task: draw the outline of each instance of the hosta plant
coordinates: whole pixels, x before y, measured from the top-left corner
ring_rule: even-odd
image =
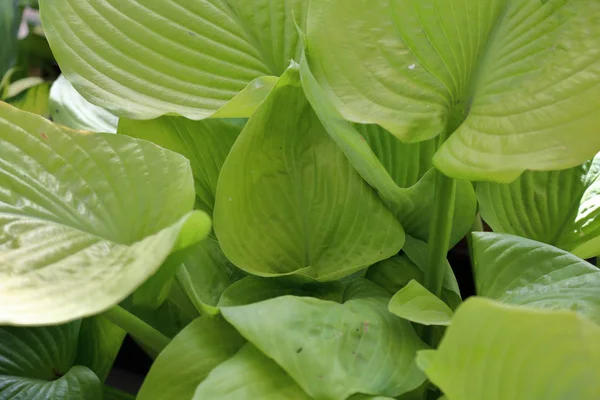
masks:
[[[387,399],[512,400],[597,400],[600,396],[600,272],[594,262],[600,251],[600,65],[600,0],[39,0],[44,33],[63,74],[47,92],[48,112],[0,104],[0,399],[133,399],[104,383],[125,335],[129,333],[155,361],[136,397],[141,400],[383,400]],[[449,265],[447,254],[455,245],[468,247],[471,262]],[[14,39],[13,19],[0,15],[0,33]],[[8,46],[0,50],[0,69],[7,70],[15,59]],[[474,293],[461,293],[470,274],[474,275]]]

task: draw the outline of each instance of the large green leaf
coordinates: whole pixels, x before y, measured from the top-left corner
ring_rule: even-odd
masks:
[[[195,181],[197,200],[197,207],[211,214],[214,207],[216,187],[221,168],[232,146],[243,127],[243,121],[236,120],[214,119],[199,121],[194,121],[179,117],[164,117],[148,121],[141,121],[121,119],[117,133],[151,141],[165,148],[181,154],[190,160]]]
[[[59,323],[99,313],[124,299],[155,272],[170,253],[175,249],[189,245],[205,237],[210,229],[210,220],[202,211],[191,212],[194,200],[192,176],[189,164],[183,157],[147,142],[110,134],[83,134],[62,130],[44,119],[0,103],[0,299],[0,323],[35,325]]]
[[[273,360],[267,357],[252,345],[247,343],[237,354],[214,369],[205,381],[199,385],[192,400],[216,399],[223,400],[253,399],[270,400],[312,400]]]
[[[549,245],[512,235],[492,233],[476,233],[473,238],[474,264],[477,293],[482,296],[493,298],[506,303],[545,308],[569,309],[583,314],[600,324],[600,270],[591,264],[565,251]]]
[[[514,234],[551,244],[569,251],[583,258],[589,258],[600,255],[600,156],[596,156],[594,160],[577,167],[565,170],[548,172],[526,172],[515,181],[509,184],[489,183],[481,183],[477,185],[477,195],[480,205],[481,215],[494,231]]]
[[[452,135],[434,157],[435,165],[448,175],[475,180],[512,181],[525,169],[548,170],[572,167],[592,157],[600,148],[600,138],[597,134],[600,100],[595,90],[600,82],[600,49],[597,45],[600,35],[600,2],[585,0],[446,0],[391,0],[372,2],[361,0],[316,0],[311,2],[307,30],[310,65],[317,79],[345,118],[357,122],[378,123],[404,141],[422,141],[442,133]]]
[[[40,7],[45,30],[53,51],[64,74],[85,98],[124,117],[135,119],[149,119],[166,114],[177,114],[192,119],[206,118],[221,110],[217,115],[224,117],[248,117],[264,98],[274,83],[274,79],[261,77],[282,75],[290,60],[298,57],[300,49],[295,23],[304,28],[309,0],[260,0],[249,2],[245,0],[200,0],[192,2],[185,0],[162,1],[148,0],[94,0],[82,2],[77,0],[41,0]]]
[[[256,275],[273,276],[296,274],[322,281],[339,279],[397,253],[403,245],[404,233],[401,226],[372,190],[361,178],[335,143],[327,134],[305,97],[300,84],[297,65],[293,65],[282,77],[267,99],[248,122],[225,161],[218,183],[214,219],[216,233],[225,255],[237,266]]]
[[[415,144],[402,143],[387,131],[375,125],[353,125],[344,119],[328,100],[324,91],[310,71],[305,56],[301,61],[301,81],[307,97],[323,125],[329,134],[342,150],[359,173],[378,193],[395,215],[409,234],[423,240],[428,240],[433,212],[433,204],[436,174],[434,170],[431,157],[437,148],[436,140],[430,140]],[[460,179],[456,184],[457,189],[454,201],[454,213],[450,246],[456,244],[470,229],[476,213],[476,197],[471,183]]]
[[[74,366],[80,327],[80,320],[65,325],[40,328],[0,327],[0,398],[15,400],[38,400],[55,399],[78,400],[102,400],[102,386],[97,376],[87,368],[80,366]]]
[[[79,335],[76,362],[79,365],[85,366],[92,370],[99,379],[104,382],[112,368],[126,334],[125,331],[102,316],[96,316],[84,319],[81,323]]]
[[[195,245],[178,270],[176,275],[178,281],[185,292],[198,311],[202,314],[217,314],[218,310],[216,307],[221,297],[225,290],[238,280],[243,277],[243,273],[234,266],[231,263],[224,255],[217,241],[210,238],[207,239]]]
[[[18,7],[18,0],[3,0],[0,4],[0,38],[2,38],[2,46],[0,46],[0,80],[12,65],[15,59],[17,46],[17,37],[21,14]]]
[[[450,400],[542,400],[564,400],[568,399],[593,400],[600,398],[600,382],[597,378],[597,372],[600,367],[600,328],[586,319],[570,311],[538,310],[520,306],[505,305],[488,299],[470,298],[458,310],[438,349],[419,352],[418,362],[432,382],[442,390]]]
[[[396,317],[387,311],[387,299],[379,297],[354,299],[342,304],[306,297],[284,296],[262,302],[244,306],[222,308],[222,314],[247,339],[265,354],[276,361],[310,396],[317,399],[346,400],[351,394],[359,393],[395,397],[418,387],[425,381],[415,363],[416,351],[425,346],[420,340],[408,322]]]
[[[117,129],[118,117],[106,110],[90,103],[78,93],[68,80],[62,74],[52,85],[49,96],[50,108],[50,116],[55,123],[63,125],[73,129],[100,132],[115,133]]]
[[[216,367],[236,354],[246,341],[227,323],[220,318],[203,316],[193,322],[174,338],[172,342],[160,354],[152,366],[137,397],[138,400],[187,400],[193,397],[197,387],[209,374]],[[204,397],[208,399],[221,399],[221,397]]]

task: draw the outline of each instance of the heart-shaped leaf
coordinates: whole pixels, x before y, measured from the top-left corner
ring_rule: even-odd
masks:
[[[409,322],[399,319],[387,311],[388,298],[377,297],[353,299],[341,304],[308,297],[285,296],[245,306],[222,308],[222,314],[241,334],[265,354],[274,360],[312,397],[335,400],[346,400],[351,394],[359,393],[395,397],[421,386],[424,379],[415,364],[416,351],[425,346],[415,333]]]
[[[40,7],[45,31],[53,51],[64,74],[85,98],[124,117],[135,119],[149,119],[166,114],[177,114],[192,119],[202,119],[217,113],[222,117],[247,117],[262,101],[275,81],[264,76],[280,76],[286,69],[290,59],[296,58],[300,50],[295,24],[304,27],[309,0],[293,0],[279,1],[261,0],[250,2],[243,0],[201,0],[197,1],[177,0],[167,2],[151,0],[127,0],[111,3],[100,0],[82,2],[75,0],[41,0]]]
[[[216,399],[223,400],[254,399],[269,400],[312,400],[273,360],[267,357],[251,344],[246,344],[237,354],[214,369],[207,378],[198,387],[192,400]]]
[[[86,367],[74,365],[76,355],[80,325],[80,320],[66,325],[36,328],[0,327],[0,399],[27,400],[65,399],[70,400],[102,400],[102,384],[96,375]]]
[[[393,296],[388,306],[390,312],[409,321],[425,325],[449,325],[453,314],[452,310],[440,299],[431,293],[416,280],[411,280],[408,284]]]
[[[49,96],[50,117],[56,123],[73,129],[100,132],[115,133],[117,129],[118,117],[106,110],[90,103],[78,93],[69,81],[61,74],[52,85]]]
[[[402,143],[387,131],[375,125],[353,125],[343,118],[327,98],[323,88],[317,82],[309,68],[305,56],[301,61],[301,80],[306,96],[326,130],[363,178],[375,189],[409,234],[423,240],[428,239],[433,211],[433,198],[430,194],[434,191],[436,177],[431,158],[437,148],[436,140],[430,140],[415,144]],[[474,189],[469,181],[458,180],[457,184],[450,247],[457,243],[469,230],[474,219],[477,207]]]
[[[204,316],[197,319],[179,333],[158,357],[152,366],[137,397],[138,400],[170,400],[191,399],[200,383],[205,380],[212,370],[235,355],[246,342],[231,326],[220,318]],[[204,397],[208,398],[221,399],[221,397]]]
[[[223,164],[232,146],[243,127],[244,121],[240,120],[212,119],[200,121],[193,121],[179,117],[164,117],[147,121],[141,121],[121,119],[119,124],[118,133],[154,142],[162,147],[181,154],[190,160],[195,182],[197,200],[196,207],[205,211],[212,215],[218,178]]]
[[[439,387],[449,399],[474,400],[530,400],[534,399],[555,400],[571,399],[594,400],[600,398],[600,382],[597,378],[597,372],[600,367],[600,327],[577,314],[569,311],[537,310],[520,306],[505,305],[491,300],[473,297],[469,299],[458,309],[450,326],[438,349],[421,351],[418,356],[418,362],[433,384]]]
[[[351,274],[398,252],[404,241],[404,233],[401,226],[376,195],[355,170],[335,143],[327,134],[305,97],[300,82],[297,65],[292,65],[282,77],[269,96],[247,123],[223,165],[218,184],[214,217],[215,230],[224,253],[235,265],[248,272],[265,277],[297,274],[321,281],[335,280]]]
[[[572,167],[592,157],[600,148],[600,138],[597,134],[600,100],[595,90],[600,83],[600,49],[597,44],[600,37],[600,3],[586,0],[446,0],[390,0],[374,2],[359,0],[316,0],[311,2],[307,28],[307,41],[311,67],[316,77],[345,118],[357,122],[378,123],[404,141],[421,141],[440,134],[451,135],[435,156],[434,163],[445,173],[457,178],[510,182],[526,169],[551,170]]]
[[[580,166],[565,170],[548,172],[526,172],[515,181],[509,184],[489,183],[482,182],[477,185],[477,196],[479,201],[481,215],[494,231],[514,234],[550,244],[572,252],[582,258],[591,258],[600,255],[600,155]]]
[[[600,270],[591,264],[565,251],[549,245],[512,235],[493,233],[475,233],[473,237],[474,263],[477,293],[506,303],[546,308],[568,309],[579,312],[600,324]]]
[[[194,193],[189,163],[179,155],[147,142],[110,134],[82,134],[63,130],[40,117],[0,104],[0,221],[0,323],[23,325],[55,324],[99,313],[120,302],[152,275],[172,251],[192,244],[205,237],[210,229],[210,220],[202,211],[192,212]]]

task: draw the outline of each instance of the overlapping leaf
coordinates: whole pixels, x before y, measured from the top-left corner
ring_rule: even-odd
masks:
[[[224,307],[221,313],[240,333],[266,355],[276,361],[311,397],[335,400],[346,400],[351,394],[359,393],[395,397],[419,387],[425,381],[415,363],[415,353],[424,346],[408,322],[396,317],[387,311],[387,298],[367,297],[350,300],[343,304],[306,297],[283,296],[266,301],[238,307]]]
[[[202,211],[191,213],[194,199],[191,169],[183,157],[147,142],[109,134],[86,135],[66,131],[37,116],[0,104],[0,298],[0,323],[21,324],[45,324],[58,323],[98,313],[121,301],[153,274],[174,248],[187,246],[205,237],[210,229],[210,221]]]
[[[600,81],[600,49],[597,45],[600,34],[600,3],[586,0],[484,0],[451,0],[443,2],[432,0],[390,0],[375,2],[356,0],[316,0],[311,3],[307,31],[311,69],[344,117],[356,122],[377,123],[405,141],[421,141],[443,133],[451,136],[435,156],[434,162],[444,173],[456,177],[478,180],[512,181],[526,169],[553,170],[574,166],[592,157],[600,148],[600,137],[596,134],[600,116],[597,111],[600,104],[596,89]]]
[[[12,65],[15,59],[16,54],[18,29],[20,22],[20,12],[18,6],[19,0],[5,0],[0,5],[0,36],[2,39],[2,45],[0,48],[0,81]]]
[[[214,207],[216,187],[220,171],[229,152],[243,127],[244,120],[232,120],[214,119],[199,121],[193,121],[178,117],[164,117],[148,121],[140,121],[121,119],[117,133],[151,141],[165,148],[181,154],[190,160],[195,181],[197,200],[197,207],[211,214]]]
[[[492,233],[475,233],[473,242],[475,274],[477,293],[506,303],[556,309],[567,309],[579,312],[600,324],[600,269],[585,261],[565,251],[549,245],[512,235]]]
[[[117,131],[118,117],[106,110],[90,103],[78,93],[68,80],[62,74],[52,85],[49,96],[50,106],[50,116],[55,123],[60,124],[73,129],[112,133]]]
[[[228,324],[221,319],[203,316],[193,322],[174,338],[167,348],[159,355],[146,378],[137,398],[141,400],[191,400],[199,384],[206,379],[211,371],[235,355],[246,341]],[[221,399],[221,397],[204,397],[208,398]]]
[[[433,194],[436,178],[431,158],[437,148],[436,140],[430,140],[415,144],[402,143],[385,130],[375,125],[353,125],[345,120],[328,100],[324,91],[313,75],[308,66],[306,56],[301,61],[301,80],[306,95],[324,127],[361,175],[378,193],[395,215],[409,234],[423,240],[428,239],[433,211]],[[452,231],[450,247],[457,243],[470,228],[476,212],[476,198],[471,182],[460,180],[457,183],[457,191],[454,201]]]
[[[202,0],[191,2],[184,0],[157,1],[153,0],[86,1],[70,0],[41,0],[40,5],[44,27],[53,51],[64,74],[87,100],[112,111],[120,116],[136,119],[149,119],[166,114],[177,114],[192,119],[203,119],[216,113],[222,117],[247,117],[264,98],[274,83],[274,79],[264,77],[282,75],[291,58],[296,58],[299,51],[298,38],[295,22],[304,28],[308,4],[308,0],[263,0],[250,2],[243,0]]]
[[[548,172],[527,172],[510,184],[483,183],[477,184],[477,195],[481,210],[481,215],[494,231],[514,234],[550,244],[572,252],[582,258],[589,258],[600,255],[600,155],[580,166],[565,170]]]
[[[575,313],[568,311],[540,310],[519,306],[506,305],[484,298],[470,298],[457,311],[438,349],[419,352],[418,362],[432,382],[444,392],[448,399],[473,400],[530,400],[535,399],[556,400],[569,399],[594,400],[600,397],[600,382],[597,378],[597,371],[600,366],[600,327]]]
[[[397,253],[404,241],[404,230],[370,187],[365,183],[324,129],[305,97],[301,87],[297,66],[293,64],[282,77],[267,99],[247,123],[226,160],[219,178],[214,216],[216,233],[224,253],[235,265],[248,272],[262,276],[274,276],[296,274],[322,281],[339,279]]]

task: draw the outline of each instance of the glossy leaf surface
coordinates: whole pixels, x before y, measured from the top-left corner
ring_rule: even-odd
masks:
[[[542,399],[553,400],[570,399],[593,400],[600,396],[600,385],[596,372],[600,366],[600,327],[575,313],[566,311],[540,310],[518,306],[506,305],[484,298],[470,298],[458,309],[450,326],[438,349],[419,352],[418,362],[431,381],[445,393],[448,399],[473,400],[521,400]]]
[[[264,0],[249,2],[242,0],[204,0],[192,2],[181,0],[162,2],[125,0],[113,1],[41,0],[40,5],[44,26],[49,42],[63,72],[83,96],[91,102],[115,112],[118,116],[136,119],[150,119],[166,114],[177,114],[192,119],[203,119],[220,111],[222,117],[248,117],[273,86],[273,80],[262,77],[282,75],[290,60],[296,58],[299,50],[295,22],[304,27],[308,0]]]
[[[121,301],[152,275],[172,251],[203,239],[210,230],[210,219],[202,212],[191,212],[194,200],[192,176],[189,164],[183,157],[146,142],[109,134],[89,135],[66,131],[37,116],[0,104],[0,298],[0,323],[30,325],[59,323],[98,313]]]

